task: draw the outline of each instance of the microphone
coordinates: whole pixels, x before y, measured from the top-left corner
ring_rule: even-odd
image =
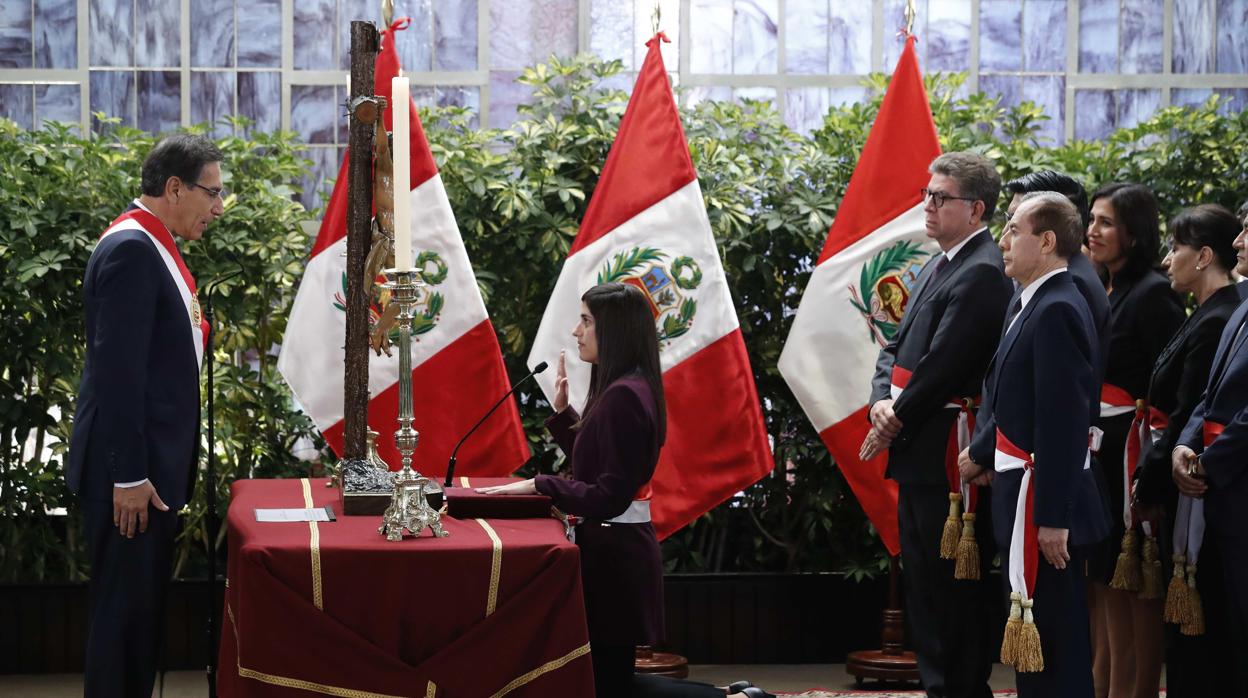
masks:
[[[449,459],[444,486],[448,489],[451,485],[457,460],[457,452],[463,444],[494,412],[499,406],[514,393],[516,389],[526,381],[548,368],[548,363],[543,361],[522,379],[514,384],[457,443]]]

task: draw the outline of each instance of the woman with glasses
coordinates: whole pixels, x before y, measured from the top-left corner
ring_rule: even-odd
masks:
[[[1151,443],[1143,452],[1136,473],[1135,501],[1143,519],[1162,522],[1162,532],[1171,540],[1162,562],[1171,562],[1173,553],[1188,550],[1188,530],[1176,531],[1175,521],[1181,486],[1188,490],[1198,483],[1185,472],[1172,472],[1171,455],[1181,432],[1203,395],[1222,332],[1241,299],[1231,276],[1237,260],[1233,243],[1241,228],[1240,222],[1229,210],[1213,203],[1182,210],[1167,226],[1173,240],[1163,263],[1173,289],[1195,301],[1196,308],[1162,351],[1154,367],[1149,388]],[[1206,627],[1202,635],[1172,624],[1167,634],[1167,695],[1173,698],[1231,695],[1234,690],[1229,674],[1219,669],[1232,664],[1222,580],[1221,557],[1211,536],[1200,547],[1197,587],[1203,602]],[[1191,499],[1184,504],[1190,518]]]
[[[1105,269],[1111,314],[1111,334],[1097,425],[1104,434],[1095,460],[1097,475],[1107,500],[1112,534],[1088,556],[1089,598],[1093,646],[1093,672],[1097,695],[1112,698],[1155,698],[1159,690],[1162,649],[1161,600],[1140,598],[1140,553],[1144,527],[1132,511],[1128,492],[1138,453],[1139,420],[1147,417],[1148,386],[1157,359],[1185,318],[1184,308],[1165,277],[1156,268],[1160,248],[1159,209],[1151,189],[1139,184],[1117,183],[1103,186],[1091,198],[1091,220],[1087,237],[1090,259]],[[1148,533],[1154,533],[1157,522],[1150,522]]]

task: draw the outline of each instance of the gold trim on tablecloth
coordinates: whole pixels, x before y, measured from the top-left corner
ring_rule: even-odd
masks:
[[[460,481],[461,479],[461,486],[466,488],[470,487],[469,480],[468,476],[461,476]]]
[[[323,595],[321,558],[319,546],[319,530],[317,522],[309,520],[312,581],[313,603],[318,610],[323,610]],[[309,478],[302,478],[301,482],[303,491],[305,507],[309,509],[314,508],[312,497],[310,482]]]
[[[492,555],[489,591],[485,615],[487,617],[493,614],[496,609],[499,585],[501,574],[502,542],[494,530],[484,518],[474,519],[485,531],[492,541]]]
[[[345,698],[404,698],[397,696],[327,685],[303,680],[269,674],[241,666],[241,660],[238,655],[240,651],[237,625],[233,615],[231,606],[226,600],[225,607],[235,639],[236,659],[236,668],[240,677],[248,678],[272,685],[309,691]]]
[[[426,698],[435,698],[437,689],[436,684],[432,681],[427,682]]]
[[[560,658],[546,663],[513,680],[491,696],[491,698],[499,698],[549,672],[559,669],[575,659],[590,653],[590,647],[588,643]]]

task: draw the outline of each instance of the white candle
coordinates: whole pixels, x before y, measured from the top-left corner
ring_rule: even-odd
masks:
[[[410,127],[409,123],[410,99],[409,78],[395,76],[392,80],[392,91],[390,108],[392,113],[392,147],[394,194],[395,266],[398,270],[410,270],[412,266],[411,222],[410,203]]]

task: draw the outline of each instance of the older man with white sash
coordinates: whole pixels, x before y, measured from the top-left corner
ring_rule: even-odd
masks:
[[[211,141],[199,136],[173,135],[156,144],[142,166],[142,195],[104,231],[87,265],[84,281],[87,349],[66,470],[68,485],[82,500],[91,571],[89,624],[85,664],[85,696],[151,696],[157,664],[165,591],[169,579],[178,510],[186,503],[193,486],[199,429],[199,373],[209,329],[199,306],[194,279],[183,261],[174,237],[198,241],[211,221],[223,214],[221,153]]]
[[[1088,621],[1082,572],[1083,547],[1104,536],[1109,527],[1088,464],[1089,410],[1097,394],[1097,334],[1088,306],[1067,270],[1067,260],[1079,251],[1082,236],[1079,213],[1063,195],[1045,192],[1028,195],[1008,224],[1000,242],[1007,273],[1023,290],[1007,314],[1005,331],[984,385],[985,409],[991,409],[996,424],[993,502],[994,533],[1006,564],[1012,605],[1002,650],[1002,661],[1017,669],[1019,696],[1089,697],[1093,696]]]

